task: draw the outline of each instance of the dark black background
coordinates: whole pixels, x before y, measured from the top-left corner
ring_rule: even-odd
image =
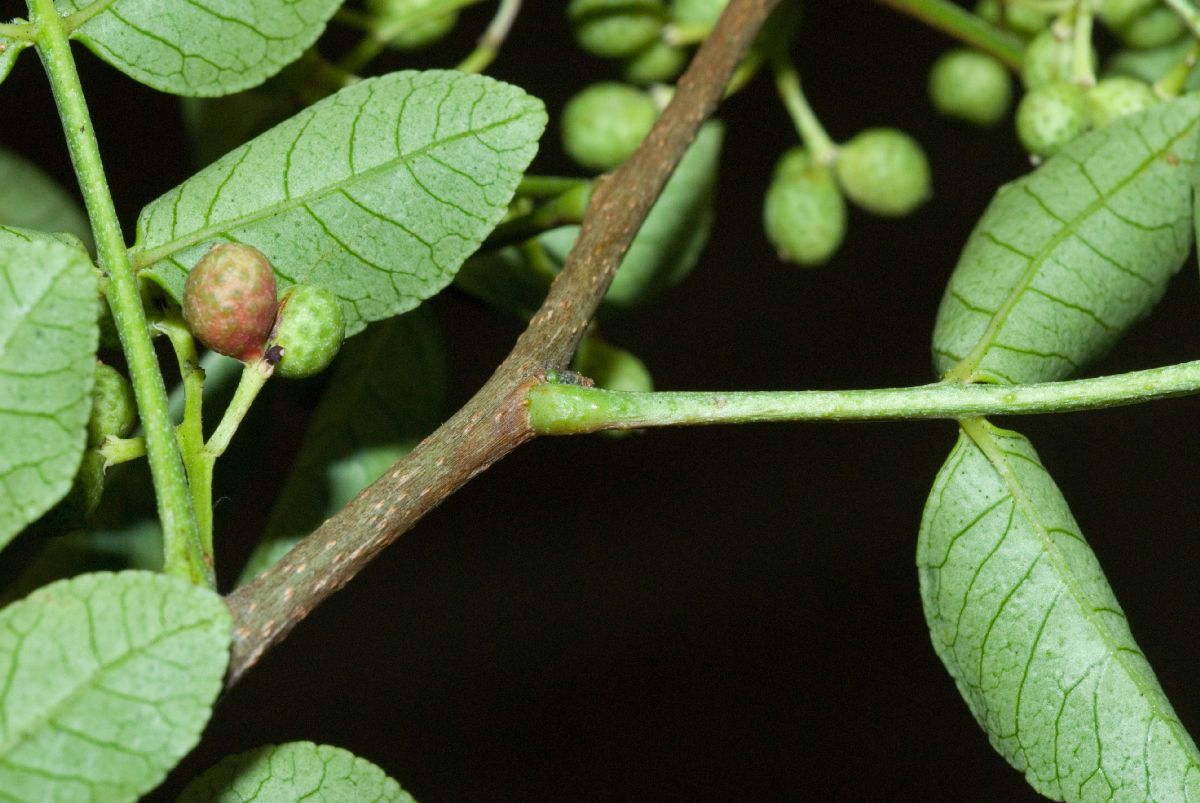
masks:
[[[306,622],[220,702],[202,743],[154,797],[166,800],[219,757],[267,743],[304,739],[341,745],[379,764],[422,801],[519,800],[1015,800],[1033,797],[1020,775],[993,753],[930,647],[917,591],[913,546],[926,493],[956,434],[948,422],[836,425],[769,425],[655,432],[634,437],[545,440],[522,449],[451,498]],[[848,241],[829,266],[808,271],[779,263],[760,232],[761,197],[772,162],[796,138],[768,80],[760,79],[721,109],[728,126],[714,237],[689,282],[637,311],[603,324],[605,337],[642,355],[662,389],[841,388],[915,384],[931,380],[929,337],[940,294],[966,236],[998,184],[1028,169],[1007,122],[988,133],[936,118],[923,89],[928,66],[949,40],[870,2],[809,3],[794,53],[813,105],[836,139],[874,125],[901,125],[926,145],[933,166],[935,196],[910,219],[883,221],[852,211]],[[1030,437],[1060,484],[1185,725],[1200,727],[1200,699],[1194,683],[1200,613],[1196,577],[1197,401],[1190,398],[1119,410],[1007,421]],[[141,89],[78,49],[109,176],[128,232],[140,206],[188,176],[192,169],[175,99]],[[218,530],[227,583],[254,536],[321,381],[273,387],[222,469]],[[555,115],[571,92],[616,70],[575,50],[558,3],[529,3],[492,73],[542,96]],[[1151,319],[1137,326],[1094,373],[1127,370],[1195,358],[1198,344],[1196,262],[1190,260]],[[71,182],[62,137],[36,58],[29,53],[1,89],[0,143],[35,159],[65,183]],[[464,402],[513,344],[519,325],[449,291],[434,301],[450,347],[453,405]],[[404,65],[452,66],[487,22],[491,3],[464,15],[455,40]],[[552,124],[534,172],[568,172]]]

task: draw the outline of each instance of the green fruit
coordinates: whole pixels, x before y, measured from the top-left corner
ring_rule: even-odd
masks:
[[[609,390],[632,392],[649,392],[653,390],[653,379],[645,364],[631,352],[615,347],[596,337],[588,336],[581,340],[572,364],[573,370],[593,379],[598,387]]]
[[[921,147],[912,137],[897,129],[881,128],[860,132],[841,148],[836,163],[836,173],[840,186],[848,197],[865,210],[881,216],[896,217],[909,214],[930,196],[931,188],[931,176],[929,164]]]
[[[185,284],[182,303],[184,320],[200,342],[214,351],[244,361],[255,359],[262,355],[264,344],[274,322],[277,304],[274,274],[266,257],[252,246],[236,243],[214,245],[190,272]]]
[[[1054,83],[1029,91],[1018,106],[1016,116],[1016,126],[1019,139],[1028,152],[1042,158],[1053,154],[1085,132],[1088,127],[1088,113],[1083,90],[1076,85],[1068,83]]]
[[[680,74],[688,62],[688,52],[682,48],[670,45],[660,40],[655,40],[650,46],[628,59],[623,66],[623,77],[629,82],[640,85],[669,82]]]
[[[45,537],[54,537],[85,528],[88,523],[88,518],[98,507],[103,494],[105,473],[105,460],[97,450],[87,449],[83,455],[80,466],[66,495],[28,528],[30,532]]]
[[[1098,15],[1101,20],[1109,29],[1114,31],[1129,24],[1137,17],[1146,13],[1157,4],[1158,0],[1102,0],[1098,9]]]
[[[1150,85],[1137,79],[1121,76],[1100,80],[1094,87],[1087,91],[1085,98],[1090,126],[1100,128],[1123,116],[1148,108],[1158,103],[1159,99]]]
[[[1049,15],[1006,0],[980,0],[975,9],[976,14],[991,23],[1011,31],[1025,38],[1033,37],[1049,24],[1050,19]]]
[[[583,166],[596,171],[606,171],[624,162],[635,150],[653,126],[659,112],[649,95],[636,87],[610,82],[591,85],[570,99],[564,108],[561,121],[562,144],[569,156]]]
[[[809,157],[802,148],[796,147],[785,153],[778,162],[764,201],[763,218],[764,229],[768,239],[777,250],[781,259],[803,266],[817,266],[826,263],[844,240],[847,222],[846,204],[832,172],[828,167],[811,164]]]
[[[975,51],[959,49],[947,52],[936,61],[930,73],[929,90],[934,105],[942,114],[984,126],[995,124],[1007,113],[1011,100],[1011,84],[1007,71],[1001,63],[991,56]]]
[[[651,44],[660,35],[666,16],[666,10],[661,0],[571,0],[566,11],[573,26],[577,41],[584,50],[604,58],[623,58],[633,56]]]
[[[1126,24],[1115,30],[1118,37],[1126,46],[1139,49],[1148,49],[1168,44],[1181,36],[1185,29],[1184,23],[1176,13],[1169,8],[1158,6],[1132,19]]]
[[[458,18],[458,11],[453,11],[432,16],[419,16],[414,23],[408,24],[388,41],[389,46],[398,50],[415,50],[431,45],[442,38],[454,28]],[[367,9],[376,16],[381,26],[385,28],[420,14],[423,10],[437,4],[440,0],[367,0]]]
[[[287,378],[302,378],[314,375],[329,365],[338,351],[345,337],[345,323],[339,300],[329,291],[316,285],[293,285],[280,298],[277,320],[269,340],[266,359],[275,363],[275,374]]]
[[[1060,40],[1050,28],[1038,34],[1027,46],[1021,68],[1022,81],[1027,89],[1032,89],[1052,83],[1064,82],[1073,79],[1074,44],[1070,38]],[[1090,67],[1094,70],[1098,63],[1098,56],[1094,47],[1089,44],[1089,57]]]
[[[714,26],[725,9],[728,5],[729,0],[672,0],[670,8],[671,17],[676,22],[688,25],[697,25]]]
[[[108,436],[124,437],[131,431],[136,421],[137,409],[132,388],[128,380],[115,369],[103,363],[98,362],[93,389],[93,405],[88,424],[88,444],[92,447],[99,447]]]

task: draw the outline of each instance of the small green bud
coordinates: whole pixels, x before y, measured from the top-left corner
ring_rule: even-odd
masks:
[[[781,259],[803,266],[816,266],[826,263],[842,243],[846,231],[847,215],[845,202],[832,171],[827,167],[812,164],[806,152],[800,146],[787,151],[778,162],[764,200],[763,219],[764,229],[768,239],[777,250]]]
[[[561,120],[561,134],[564,148],[570,157],[583,166],[596,171],[609,170],[624,162],[635,150],[653,126],[658,114],[657,108],[648,94],[635,87],[618,83],[606,82],[591,85],[570,99],[564,108]]]
[[[128,380],[114,368],[103,363],[98,363],[92,392],[93,404],[88,424],[88,446],[99,447],[108,436],[124,437],[132,430],[137,418],[137,408],[132,388]]]
[[[1164,6],[1159,5],[1143,13],[1134,17],[1130,21],[1114,30],[1117,36],[1126,46],[1138,49],[1148,49],[1158,47],[1169,43],[1180,37],[1185,32],[1185,24],[1175,12]]]
[[[200,342],[214,351],[247,362],[261,356],[266,338],[274,322],[277,304],[274,274],[265,255],[251,246],[235,243],[214,245],[190,272],[185,283],[182,303],[184,320]]]
[[[986,20],[1025,38],[1033,37],[1048,26],[1050,19],[1049,15],[1006,0],[982,0],[976,5],[975,13]]]
[[[417,21],[406,27],[388,41],[389,46],[401,51],[415,50],[426,47],[440,40],[454,28],[458,18],[458,11],[452,11],[432,16],[422,16]],[[404,19],[411,18],[425,9],[436,4],[439,0],[367,0],[367,10],[374,15],[382,27],[387,27]]]
[[[287,289],[280,299],[277,319],[269,341],[265,359],[275,364],[275,374],[287,378],[303,378],[314,375],[328,366],[338,352],[345,337],[345,323],[339,299],[323,287],[312,285],[295,285]]]
[[[661,0],[571,0],[566,10],[579,45],[588,52],[604,58],[622,58],[632,56],[648,46],[659,36],[666,17],[666,10]]]
[[[1032,89],[1049,84],[1068,81],[1073,79],[1074,44],[1071,38],[1059,39],[1052,28],[1040,32],[1027,46],[1021,68],[1022,81],[1027,89]],[[1089,44],[1089,62],[1093,72],[1098,64],[1098,55],[1093,45]]]
[[[701,25],[714,26],[725,9],[728,5],[729,0],[671,0],[670,13],[673,20],[677,22],[689,25]]]
[[[1086,93],[1086,103],[1089,120],[1092,127],[1102,128],[1120,117],[1146,109],[1158,103],[1160,99],[1149,84],[1130,77],[1118,76],[1101,80]]]
[[[964,120],[982,126],[990,126],[999,121],[1007,112],[1011,102],[1011,84],[1007,71],[999,61],[988,55],[975,51],[960,49],[946,52],[934,64],[930,74],[929,91],[935,107],[944,115]]]
[[[657,40],[648,47],[626,60],[623,67],[624,78],[631,83],[641,85],[669,82],[680,74],[688,62],[687,50],[667,44],[661,40]]]
[[[598,387],[609,390],[632,392],[653,392],[653,379],[644,362],[631,352],[611,345],[596,337],[589,336],[580,341],[571,369],[593,379]]]
[[[1017,107],[1016,126],[1018,137],[1024,147],[1033,155],[1043,157],[1053,154],[1085,132],[1088,127],[1088,114],[1083,90],[1075,84],[1059,82],[1046,85],[1028,92]]]
[[[897,217],[909,214],[928,198],[931,192],[931,170],[921,146],[909,135],[897,129],[879,128],[860,132],[840,149],[836,164],[836,174],[840,185],[848,197],[862,208],[877,215],[888,217]]]

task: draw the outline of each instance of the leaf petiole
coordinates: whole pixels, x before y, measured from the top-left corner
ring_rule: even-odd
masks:
[[[772,61],[776,86],[780,98],[792,119],[799,135],[813,162],[822,165],[831,165],[836,158],[837,146],[827,133],[813,112],[802,90],[799,75],[784,53],[780,51],[773,56]]]
[[[1017,37],[997,28],[985,20],[949,0],[876,0],[882,4],[913,17],[960,40],[965,43],[979,48],[999,59],[1014,70],[1020,68],[1025,47]]]
[[[469,73],[481,73],[494,61],[509,33],[521,9],[522,0],[501,0],[492,20],[479,40],[477,46],[455,69]]]

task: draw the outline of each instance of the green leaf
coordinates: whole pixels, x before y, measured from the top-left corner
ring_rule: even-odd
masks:
[[[161,91],[190,96],[210,96],[227,94],[258,85],[296,59],[316,41],[343,0],[146,0],[115,0],[71,34],[102,59],[133,79]],[[94,0],[55,0],[60,12],[69,13],[95,5]]]
[[[319,800],[325,803],[413,803],[414,799],[376,765],[341,748],[304,742],[291,742],[280,745],[270,745],[226,758],[194,780],[180,796],[179,803],[287,803],[300,800]]]
[[[1,84],[11,71],[20,52],[33,43],[26,40],[15,40],[4,37],[0,37],[0,82]]]
[[[1128,117],[1079,139],[1030,174],[1001,188],[971,235],[940,305],[933,341],[936,371],[966,381],[1021,383],[1061,379],[1104,354],[1128,326],[1148,313],[1184,260],[1192,243],[1192,177],[1200,112],[1200,95],[1191,95]]]
[[[1058,800],[1185,800],[1200,796],[1200,753],[1180,723],[1133,638],[1124,615],[1061,494],[1026,438],[977,419],[963,423],[963,433],[937,478],[923,516],[917,554],[922,597],[933,644],[994,747],[1041,793]]]
[[[609,311],[630,307],[681,281],[696,264],[710,234],[714,214],[712,203],[724,129],[719,120],[706,123],[672,175],[631,245],[604,299]],[[455,282],[461,289],[507,313],[528,319],[539,306],[555,275],[560,271],[579,233],[579,226],[564,226],[541,234],[535,239],[542,253],[516,245],[479,255],[469,261]]]
[[[264,537],[243,569],[242,582],[248,581],[275,561],[405,455],[441,421],[447,377],[443,347],[434,317],[424,307],[377,325],[344,346],[334,378],[316,411],[284,488],[276,503]]]
[[[32,163],[6,149],[0,148],[0,225],[50,232],[68,232],[86,243],[91,244],[91,232],[87,219],[75,199],[52,179]]]
[[[0,549],[27,524],[37,519],[68,492],[86,446],[86,425],[90,411],[98,341],[98,287],[90,261],[84,252],[53,240],[0,228],[0,434]]]
[[[149,572],[91,574],[49,585],[0,611],[0,707],[0,787],[6,800],[30,801],[71,800],[131,801],[160,783],[168,770],[196,744],[221,685],[228,659],[231,619],[219,595],[176,578]]]
[[[131,253],[137,265],[178,300],[188,271],[215,240],[254,244],[272,260],[282,290],[299,281],[323,286],[341,298],[349,336],[368,323],[403,313],[443,288],[504,214],[522,173],[533,156],[547,118],[542,103],[517,88],[486,77],[443,71],[394,73],[355,84],[305,110],[229,154],[145,208],[138,221],[138,241]]]

